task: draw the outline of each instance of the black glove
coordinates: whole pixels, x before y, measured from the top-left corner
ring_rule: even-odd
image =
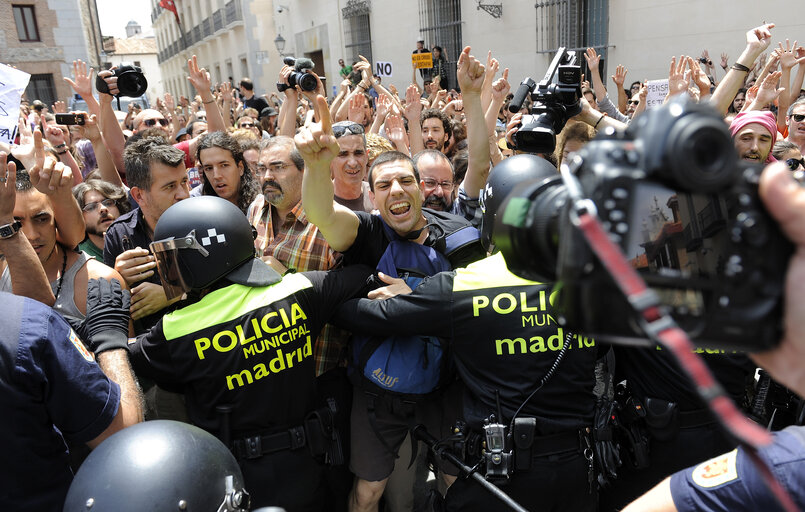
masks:
[[[84,340],[87,346],[93,353],[97,354],[106,350],[127,348],[130,316],[130,292],[122,289],[118,280],[92,279],[88,282],[86,317],[83,330]]]

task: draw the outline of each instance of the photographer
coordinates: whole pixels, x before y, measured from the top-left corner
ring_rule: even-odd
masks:
[[[805,292],[801,285],[805,271],[805,190],[792,177],[790,171],[784,164],[776,163],[765,168],[760,180],[760,194],[769,213],[778,221],[783,232],[796,245],[796,251],[790,260],[786,279],[785,298],[784,335],[778,346],[772,350],[754,354],[752,358],[769,372],[773,378],[801,395],[805,395]],[[776,508],[776,502],[741,448],[697,466],[683,470],[666,479],[627,508],[625,512],[706,510],[710,511],[769,510]],[[761,455],[769,462],[778,481],[789,491],[800,509],[805,509],[805,492],[801,477],[805,468],[805,427],[790,427],[774,434],[774,443],[761,451]]]

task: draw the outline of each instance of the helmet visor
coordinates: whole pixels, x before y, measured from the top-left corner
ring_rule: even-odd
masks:
[[[185,249],[196,250],[206,257],[210,254],[195,238],[195,229],[182,238],[173,238],[156,241],[150,244],[150,249],[155,257],[158,271],[164,291],[168,300],[179,297],[193,288],[186,282],[181,273],[179,262],[179,250]]]

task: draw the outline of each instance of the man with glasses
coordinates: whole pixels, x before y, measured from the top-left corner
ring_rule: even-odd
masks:
[[[478,197],[471,198],[464,188],[466,182],[460,186],[455,182],[454,169],[449,159],[440,151],[427,149],[418,153],[412,158],[420,176],[420,187],[425,198],[422,206],[432,210],[441,211],[461,216],[471,222],[474,227],[479,228],[482,215],[480,210]],[[474,169],[466,174],[471,177],[479,172]],[[478,178],[485,181],[486,173]]]
[[[247,129],[254,133],[258,138],[261,137],[261,134],[259,126],[254,118],[248,115],[242,115],[237,121],[237,128],[242,129]]]
[[[133,121],[134,133],[150,128],[157,127],[161,129],[165,134],[166,139],[170,140],[171,131],[169,122],[159,111],[151,109],[145,109],[136,116]]]
[[[371,212],[374,207],[370,197],[369,184],[365,181],[368,162],[368,152],[366,147],[365,132],[364,126],[351,121],[344,121],[333,124],[332,129],[333,134],[340,148],[330,164],[335,201],[353,211]]]
[[[128,213],[131,208],[125,193],[122,189],[102,180],[90,180],[74,186],[72,192],[79,206],[82,210],[85,223],[86,237],[78,248],[103,264],[103,252],[105,235],[110,225],[122,214]]]
[[[786,120],[788,131],[788,135],[786,140],[795,144],[799,147],[800,153],[805,154],[805,98],[800,98],[788,108]]]

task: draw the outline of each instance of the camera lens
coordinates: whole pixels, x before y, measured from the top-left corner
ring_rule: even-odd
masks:
[[[676,122],[667,138],[666,154],[669,158],[669,166],[677,183],[684,188],[704,192],[718,190],[730,185],[735,180],[738,169],[733,143],[722,120],[700,116],[686,116]]]
[[[315,76],[309,73],[300,73],[298,80],[300,88],[305,91],[315,91],[317,87],[317,82]]]

